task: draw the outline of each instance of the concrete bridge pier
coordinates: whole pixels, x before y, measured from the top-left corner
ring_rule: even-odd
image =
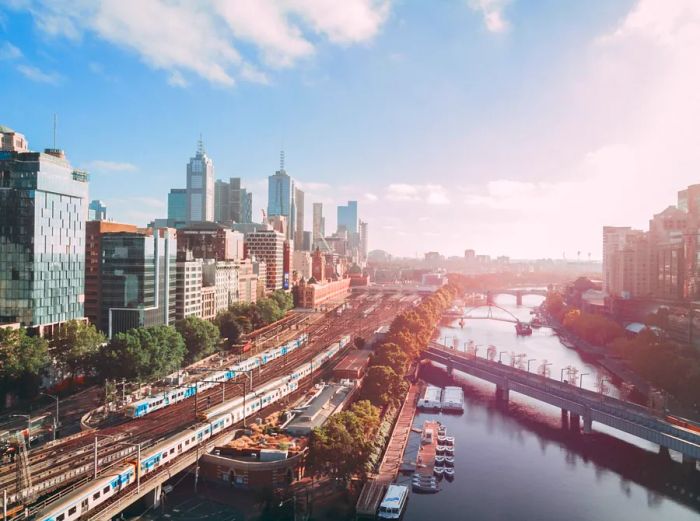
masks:
[[[580,430],[580,415],[572,412],[571,414],[570,412],[570,421],[569,419],[570,424],[569,426],[572,431],[579,432]]]
[[[670,453],[668,448],[664,446],[659,446],[659,453],[658,453],[661,458],[665,460],[671,460],[671,458]]]
[[[516,304],[517,306],[521,306],[522,304],[522,298],[523,296],[522,291],[517,291],[516,294]]]
[[[589,435],[592,431],[592,418],[590,412],[587,413],[583,415],[583,432]]]
[[[158,484],[155,489],[150,492],[144,496],[144,501],[148,507],[156,508],[160,506],[162,498],[162,484]]]
[[[502,402],[508,403],[509,399],[509,390],[507,386],[496,385],[496,397],[497,401]]]
[[[569,411],[565,409],[561,409],[561,423],[563,428],[568,428],[569,422]]]

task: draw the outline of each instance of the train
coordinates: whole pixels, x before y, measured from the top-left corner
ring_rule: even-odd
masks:
[[[171,436],[142,452],[139,461],[135,459],[112,469],[98,479],[91,481],[49,505],[35,517],[36,521],[75,521],[136,482],[138,475],[142,477],[166,465],[175,458],[205,443],[208,439],[243,419],[272,404],[298,389],[299,381],[330,360],[350,342],[350,337],[346,335],[329,346],[310,361],[298,366],[289,374],[270,382],[261,388],[247,394],[244,401],[243,396],[211,409],[199,417],[199,423],[181,432]]]
[[[700,434],[700,424],[687,419],[671,415],[666,415],[665,420],[667,422],[681,428],[692,432],[696,434]]]
[[[194,382],[190,384],[179,386],[135,401],[125,407],[124,414],[131,418],[140,418],[155,411],[189,398],[200,392],[206,391],[221,382],[232,380],[241,374],[262,366],[303,346],[308,340],[308,333],[303,334],[281,346],[268,349],[257,355],[246,359],[231,366],[208,375],[205,382]]]

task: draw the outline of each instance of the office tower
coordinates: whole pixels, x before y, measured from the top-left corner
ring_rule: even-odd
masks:
[[[245,238],[245,245],[248,257],[255,256],[256,259],[265,263],[266,267],[266,279],[265,284],[268,290],[282,289],[284,282],[284,269],[285,235],[274,230],[261,230],[256,232],[248,233]]]
[[[313,203],[313,218],[312,239],[313,243],[325,236],[325,230],[323,214],[323,207],[322,203]]]
[[[368,248],[368,223],[364,221],[360,220],[359,225],[360,229],[359,234],[360,238],[359,253],[359,259],[361,264],[365,264],[367,260]]]
[[[229,182],[217,180],[215,190],[215,221],[221,223],[252,223],[252,193],[241,187],[241,178],[230,178]]]
[[[295,208],[296,213],[295,217],[294,244],[294,250],[303,250],[304,220],[304,192],[295,186],[294,190]]]
[[[219,261],[238,260],[243,259],[243,234],[216,223],[193,223],[178,230],[178,236],[177,247],[179,260],[185,260],[189,251],[194,259],[211,259]]]
[[[169,228],[147,229],[145,233],[120,232],[103,234],[101,244],[102,262],[101,269],[102,291],[102,302],[100,314],[100,328],[107,333],[110,338],[115,334],[132,328],[171,324],[175,321],[176,301],[176,259],[177,243],[175,230]]]
[[[358,214],[357,201],[348,201],[347,206],[338,206],[337,211],[337,230],[340,231],[344,229],[349,233],[358,233]]]
[[[214,221],[214,202],[215,196],[214,169],[212,160],[206,155],[202,140],[200,139],[196,155],[190,159],[187,168],[187,222]]]
[[[286,172],[284,168],[284,152],[281,153],[280,170],[268,177],[268,202],[267,213],[268,217],[279,216],[285,217],[287,222],[287,239],[293,239],[294,235],[296,217],[295,212],[295,204],[293,195],[294,191],[294,184],[291,178]]]
[[[619,272],[615,267],[615,253],[624,249],[628,241],[629,241],[644,234],[641,230],[634,230],[629,227],[623,227],[605,226],[603,229],[603,290],[610,293],[613,288],[620,286],[616,279]]]
[[[175,316],[176,320],[180,320],[189,316],[202,317],[203,260],[190,258],[185,260],[178,260],[176,264],[176,311]]]
[[[187,189],[181,189],[175,188],[170,190],[168,197],[168,220],[183,222],[187,222]]]
[[[94,200],[89,203],[88,209],[88,221],[103,221],[107,219],[107,208],[102,201],[98,200]]]
[[[214,220],[218,223],[223,223],[231,220],[231,204],[230,185],[227,181],[217,180],[215,184],[215,205]]]
[[[303,243],[302,250],[305,251],[310,252],[312,249],[312,233],[309,231],[304,231],[303,234]]]
[[[61,149],[48,149],[43,153],[30,151],[23,135],[0,125],[0,138],[3,153],[0,157],[0,323],[19,323],[24,326],[36,328],[38,334],[51,334],[54,327],[68,320],[84,317],[85,225],[88,209],[88,174],[72,168]]]
[[[84,313],[90,322],[98,327],[100,326],[100,311],[102,303],[101,253],[102,249],[102,238],[105,233],[125,232],[138,233],[137,225],[125,224],[106,221],[87,221],[86,226],[85,257],[85,292]]]

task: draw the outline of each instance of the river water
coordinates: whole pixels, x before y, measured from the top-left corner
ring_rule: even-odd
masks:
[[[455,478],[453,482],[441,481],[441,491],[433,495],[412,494],[404,517],[405,521],[522,520],[552,521],[635,520],[700,520],[700,490],[696,478],[683,478],[679,464],[660,458],[657,447],[594,424],[594,433],[589,435],[573,432],[564,424],[558,409],[511,392],[508,406],[495,403],[493,386],[467,376],[459,376],[460,382],[466,386],[464,415],[416,414],[414,426],[421,427],[425,419],[437,417],[455,438]],[[489,320],[468,320],[463,329],[456,323],[441,328],[441,341],[452,344],[455,336],[461,350],[470,340],[479,345],[478,356],[485,356],[488,344],[497,346],[505,364],[510,362],[510,353],[525,353],[533,372],[546,358],[553,378],[560,378],[562,368],[573,366],[585,375],[575,383],[598,391],[601,378],[608,376],[561,344],[549,328],[541,328],[528,337],[516,337],[512,323]],[[515,306],[515,297],[499,296],[495,303],[522,319],[530,320],[530,309],[542,301],[541,297],[525,297],[522,306]],[[424,375],[439,384],[444,378],[441,372],[428,370]],[[412,456],[418,448],[418,438],[415,434],[409,444],[407,455]],[[607,394],[616,394],[618,389],[606,382]],[[410,477],[399,479],[410,487]]]

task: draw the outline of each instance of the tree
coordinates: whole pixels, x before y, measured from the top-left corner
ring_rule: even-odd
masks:
[[[368,370],[364,380],[360,394],[361,399],[369,400],[374,405],[382,407],[399,399],[402,391],[404,387],[402,378],[391,368],[386,366],[372,366]]]
[[[236,317],[231,311],[222,311],[216,316],[215,323],[219,330],[221,337],[225,339],[226,346],[230,347],[238,343],[241,335],[241,328]]]
[[[293,308],[293,297],[291,293],[283,290],[276,290],[271,294],[270,298],[274,300],[283,314],[287,311]]]
[[[71,320],[60,326],[58,333],[51,340],[49,345],[53,356],[62,371],[72,376],[91,373],[94,368],[95,358],[100,348],[106,341],[106,337],[92,325],[82,321]]]
[[[111,341],[99,351],[97,364],[99,372],[103,377],[135,379],[146,380],[163,376],[179,368],[186,354],[186,348],[183,338],[174,327],[161,325],[151,327],[132,329],[114,336]]]
[[[377,347],[370,365],[385,366],[392,368],[399,376],[405,374],[409,359],[408,357],[397,344],[391,343],[384,343]]]
[[[45,339],[38,337],[30,337],[24,329],[13,330],[0,328],[0,384],[4,391],[11,389],[26,397],[37,393],[39,377],[49,363],[48,344]]]
[[[215,325],[198,317],[191,316],[180,320],[175,323],[175,328],[180,334],[183,337],[187,351],[185,359],[185,363],[190,364],[208,356],[216,351],[218,347],[220,339],[220,331]]]
[[[262,320],[265,325],[270,324],[280,319],[284,316],[284,311],[281,310],[275,299],[270,298],[268,299],[262,299],[257,303],[257,307],[260,313]]]

